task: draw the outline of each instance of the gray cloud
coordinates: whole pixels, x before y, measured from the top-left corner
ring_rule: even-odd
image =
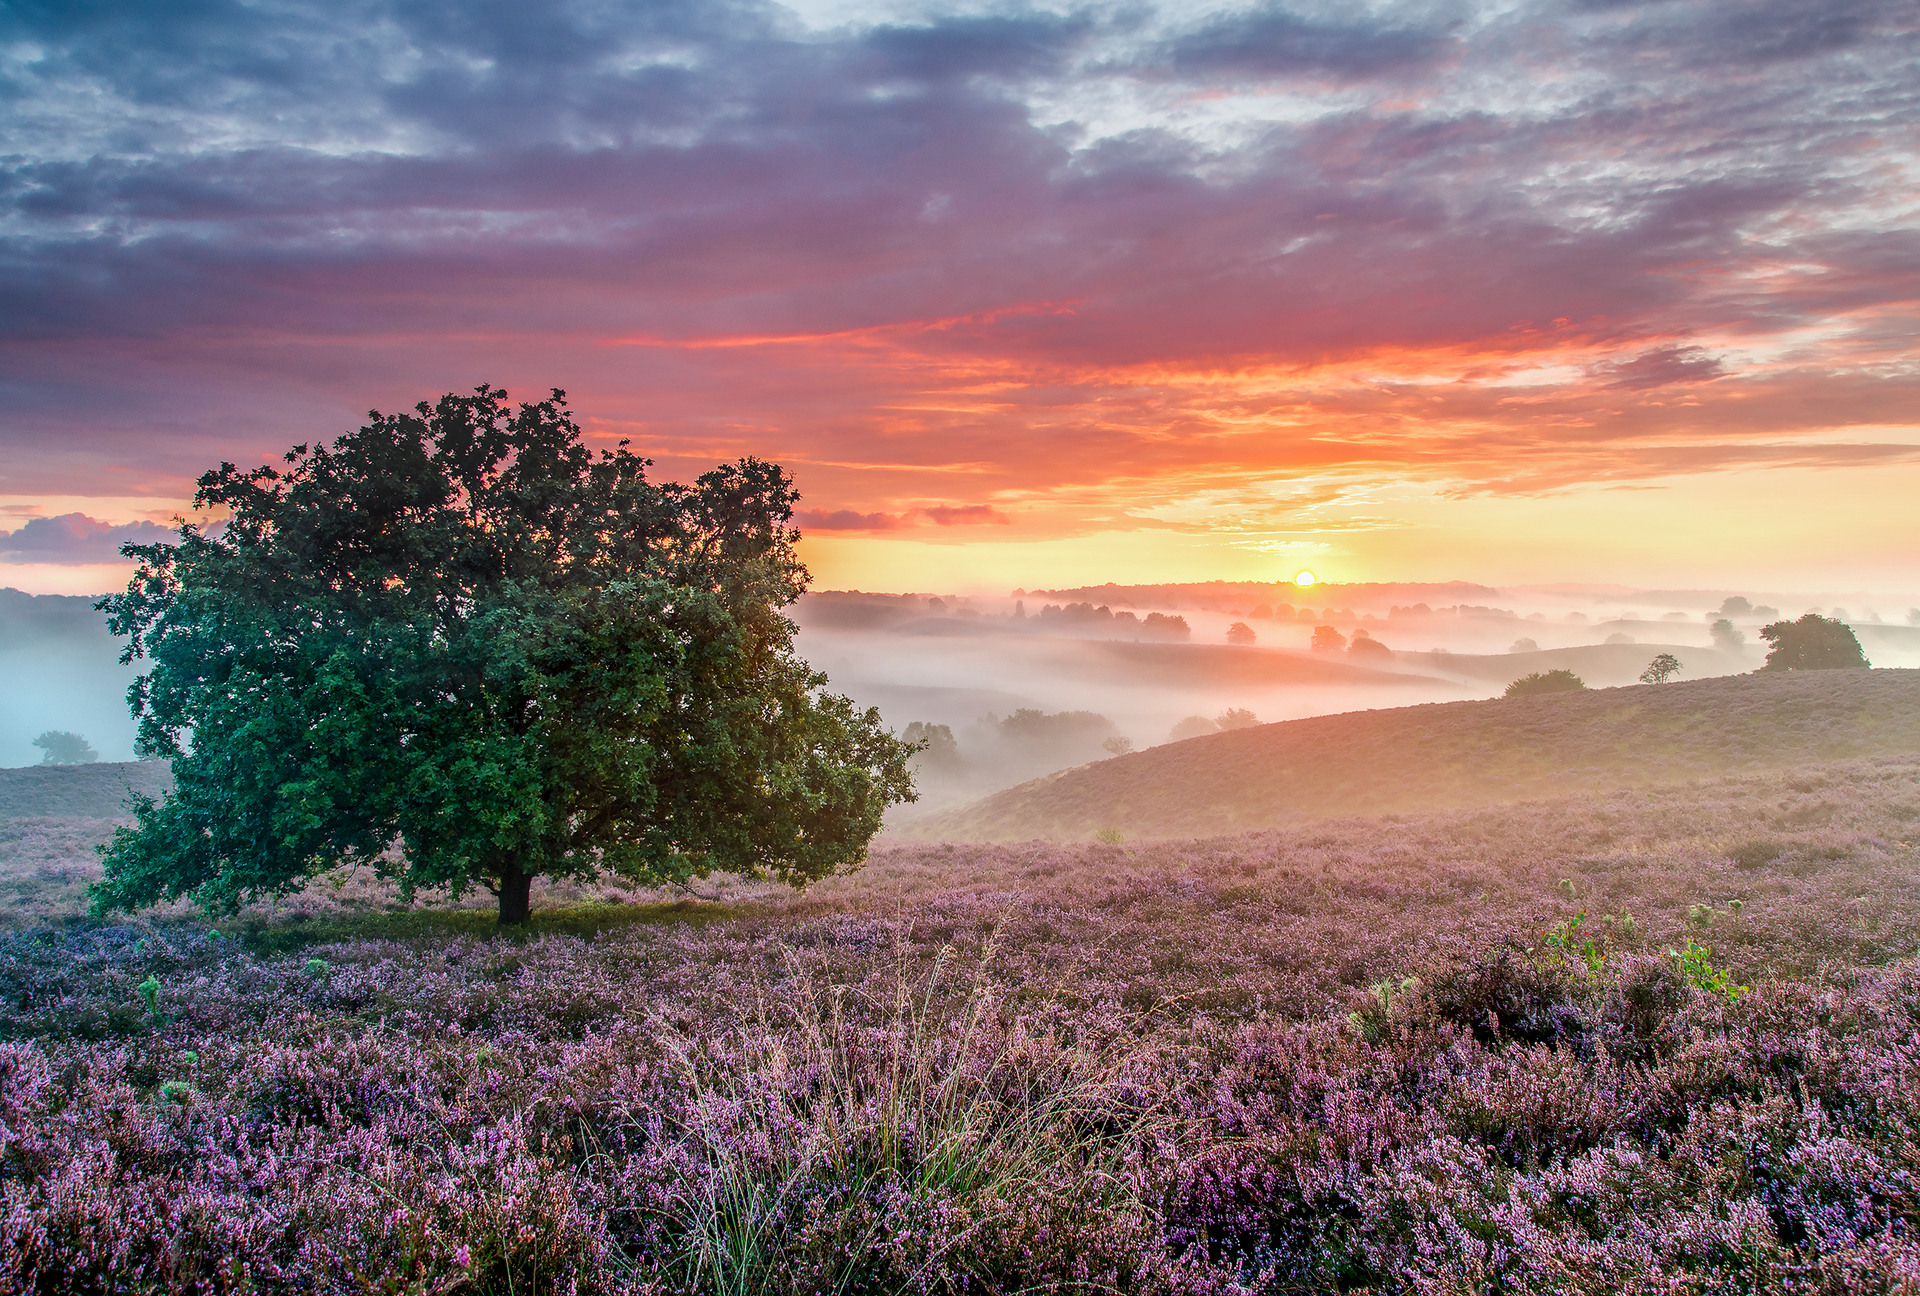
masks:
[[[1726,371],[1720,359],[1697,347],[1672,346],[1649,350],[1630,360],[1609,365],[1606,372],[1612,380],[1606,384],[1610,389],[1629,390],[1645,390],[1676,383],[1694,383],[1708,381],[1723,376]]]
[[[1334,22],[1302,15],[1281,4],[1265,4],[1250,10],[1221,15],[1150,52],[1174,75],[1268,78],[1280,76],[1327,76],[1345,80],[1360,79],[1432,61],[1446,52],[1450,43],[1445,31],[1364,21]]]
[[[73,564],[106,562],[120,559],[120,546],[130,543],[143,545],[166,542],[177,537],[173,530],[147,521],[118,525],[102,522],[79,513],[32,519],[13,532],[0,531],[0,562]]]

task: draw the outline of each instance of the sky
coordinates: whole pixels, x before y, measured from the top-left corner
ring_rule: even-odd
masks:
[[[1531,0],[1154,5],[348,0],[17,0],[0,10],[0,585],[79,593],[118,585],[117,543],[153,538],[217,461],[259,462],[424,398],[489,382],[530,398],[561,387],[595,441],[629,438],[671,478],[749,453],[785,463],[802,491],[803,550],[820,587],[929,590],[1204,579],[1465,580],[1912,590],[1919,586],[1920,8],[1907,0]]]

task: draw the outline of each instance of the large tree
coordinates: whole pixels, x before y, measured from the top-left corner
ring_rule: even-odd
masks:
[[[328,446],[295,446],[280,468],[224,465],[200,478],[194,506],[225,515],[221,525],[181,527],[178,543],[127,547],[141,565],[125,593],[101,600],[128,660],[152,660],[130,692],[144,753],[173,758],[175,787],[164,800],[137,803],[137,822],[107,845],[96,909],[133,908],[184,895],[217,912],[294,890],[343,864],[368,866],[410,895],[419,887],[493,891],[503,924],[527,920],[532,878],[614,875],[637,882],[679,882],[718,869],[804,882],[858,865],[887,805],[912,798],[907,745],[824,683],[794,652],[792,623],[781,614],[809,579],[794,552],[793,487],[779,466],[749,459],[714,469],[692,485],[656,484],[626,445],[596,454],[585,447],[562,394],[514,409],[501,391],[485,387],[371,421]]]
[[[1809,669],[1866,668],[1870,665],[1851,627],[1837,619],[1830,619],[1809,611],[1796,621],[1777,621],[1760,629],[1759,636],[1771,646],[1763,670]]]

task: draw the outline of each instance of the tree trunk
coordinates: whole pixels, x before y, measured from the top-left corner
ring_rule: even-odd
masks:
[[[507,864],[502,866],[498,889],[499,909],[499,922],[501,926],[526,925],[530,920],[530,890],[533,874],[521,872],[516,865]]]

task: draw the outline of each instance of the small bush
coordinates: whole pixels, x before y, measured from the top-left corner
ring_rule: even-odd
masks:
[[[1675,960],[1681,974],[1689,984],[1708,993],[1725,998],[1731,1004],[1750,992],[1750,987],[1734,983],[1727,973],[1710,962],[1712,949],[1689,938],[1684,949],[1668,951],[1670,957]]]
[[[1651,684],[1661,684],[1669,681],[1682,670],[1682,663],[1671,654],[1662,653],[1655,656],[1639,677],[1641,682]]]
[[[1437,974],[1428,982],[1435,1013],[1443,1019],[1472,1031],[1483,1044],[1505,1040],[1533,1044],[1573,1041],[1586,1035],[1586,1023],[1574,995],[1569,970],[1563,960],[1536,961],[1510,946],[1463,965]]]
[[[1582,679],[1569,669],[1555,669],[1550,671],[1532,673],[1515,680],[1507,686],[1504,696],[1509,698],[1561,692],[1583,690],[1587,687]]]

